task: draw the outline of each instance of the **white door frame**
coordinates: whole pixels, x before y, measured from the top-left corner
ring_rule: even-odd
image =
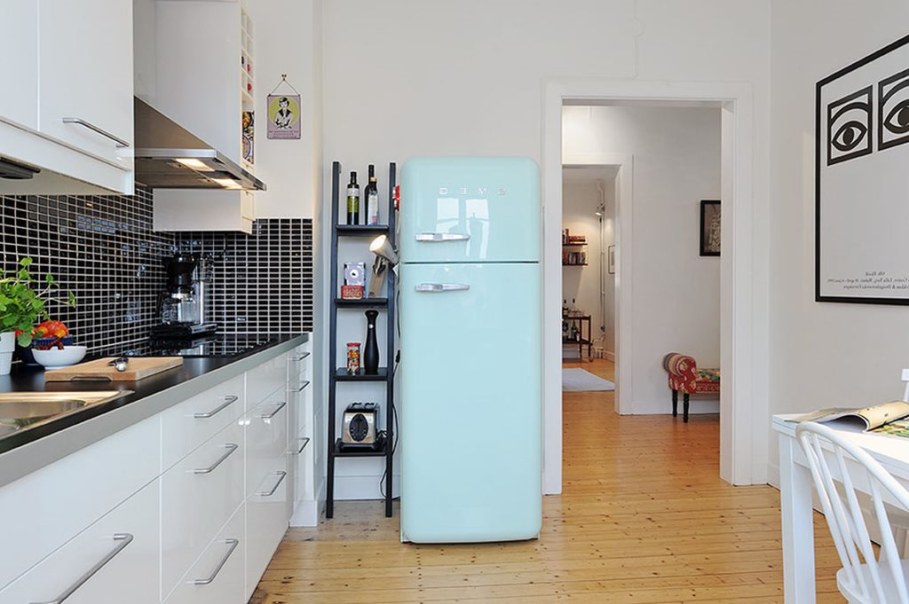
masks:
[[[720,400],[720,477],[733,484],[766,483],[768,432],[760,427],[769,424],[769,401],[754,396],[754,391],[766,392],[767,336],[770,321],[758,296],[767,296],[767,273],[755,269],[755,251],[753,181],[753,115],[751,86],[746,83],[680,83],[633,81],[555,80],[544,83],[543,104],[543,245],[544,455],[543,487],[546,494],[561,493],[562,470],[561,325],[561,261],[561,232],[562,206],[562,108],[565,101],[614,102],[708,102],[721,108],[722,147],[721,190],[723,202],[721,255],[721,365],[723,372]],[[617,329],[617,382],[620,388],[630,369],[630,283],[623,283],[622,293],[617,291],[618,324]],[[617,258],[617,279],[631,271],[630,224],[624,222],[631,218],[630,197],[624,200],[626,211],[620,215],[617,206],[616,234],[625,233],[624,247]],[[628,382],[620,399],[629,396]],[[594,163],[617,163],[595,158]]]

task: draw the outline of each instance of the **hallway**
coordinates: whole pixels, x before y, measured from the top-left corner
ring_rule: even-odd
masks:
[[[768,486],[732,487],[718,478],[718,424],[716,415],[693,415],[688,425],[670,415],[620,417],[613,412],[613,391],[564,394],[564,495],[545,497],[543,529],[539,540],[501,544],[418,546],[399,543],[397,505],[394,518],[383,518],[379,501],[337,503],[335,519],[322,522],[318,529],[290,529],[263,578],[253,602],[257,604],[460,601],[533,603],[565,600],[602,603],[709,602],[782,602],[782,564],[778,491]],[[833,577],[839,565],[823,519],[817,515],[819,589],[818,602],[840,602]],[[614,381],[612,362],[565,363]]]

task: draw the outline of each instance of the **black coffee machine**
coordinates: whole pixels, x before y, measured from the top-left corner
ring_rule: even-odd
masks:
[[[217,326],[214,322],[207,321],[206,299],[212,280],[212,260],[210,256],[179,253],[164,259],[166,275],[166,291],[162,293],[159,299],[159,307],[160,325],[153,326],[151,334],[153,339],[173,338],[177,339],[190,338],[215,333]]]

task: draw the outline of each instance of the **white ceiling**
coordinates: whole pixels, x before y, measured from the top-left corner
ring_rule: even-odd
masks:
[[[598,180],[609,182],[615,179],[619,169],[618,165],[587,165],[583,166],[573,165],[563,165],[562,173],[563,183],[572,184],[580,184],[593,183]]]

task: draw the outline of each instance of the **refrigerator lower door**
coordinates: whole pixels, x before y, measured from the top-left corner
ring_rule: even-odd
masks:
[[[402,477],[401,506],[402,540],[425,543],[472,542],[530,539],[538,536],[541,526],[541,330],[539,265],[532,263],[501,264],[403,265],[400,269],[401,304],[400,453]]]

